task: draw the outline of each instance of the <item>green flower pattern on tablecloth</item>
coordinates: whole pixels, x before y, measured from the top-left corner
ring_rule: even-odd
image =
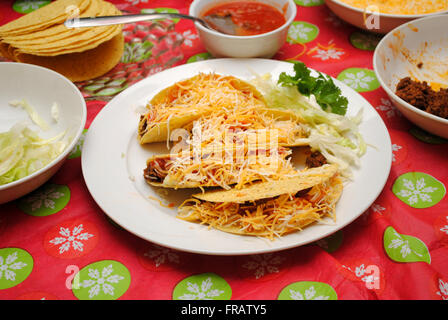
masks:
[[[282,290],[279,295],[277,300],[337,300],[337,294],[333,288],[329,285],[325,283],[321,282],[305,281],[296,282],[289,285]]]
[[[24,14],[26,14],[36,10],[52,2],[50,1],[52,0],[18,0],[14,2],[13,7],[12,5],[14,11]]]
[[[68,158],[71,159],[77,158],[81,156],[82,148],[83,145],[85,140],[86,134],[88,130],[86,129],[84,129],[79,139],[76,144],[72,150],[69,154]]]
[[[146,60],[152,56],[152,49],[155,45],[151,42],[147,40],[143,42],[126,42],[124,46],[124,51],[120,61],[123,63],[135,63]],[[121,84],[114,84],[119,86]],[[123,79],[123,83],[124,81],[126,79]]]
[[[111,96],[115,95],[122,91],[128,87],[127,79],[125,77],[115,78],[115,79],[108,77],[104,77],[102,78],[93,80],[89,80],[87,85],[82,88],[86,93],[94,95],[98,97],[102,97]],[[125,51],[127,47],[127,42],[125,45]],[[123,55],[123,56],[127,53],[124,53]]]
[[[130,288],[131,274],[125,265],[113,260],[103,260],[88,265],[79,271],[73,281],[72,292],[79,300],[110,300],[119,299]],[[398,177],[393,184],[392,191],[395,196],[411,208],[428,208],[440,203],[447,193],[443,183],[428,174],[420,172],[409,172]],[[225,279],[215,273],[204,273],[187,277],[177,284],[172,293],[173,300],[230,300],[232,296],[232,289]],[[48,183],[15,202],[24,213],[34,216],[46,216],[54,214],[65,208],[70,200],[70,190],[67,186]],[[425,242],[414,236],[399,233],[390,225],[383,233],[383,245],[386,255],[393,261],[403,263],[423,262],[431,264],[431,255]],[[14,287],[26,280],[33,271],[34,265],[33,257],[25,250],[17,248],[2,248],[0,252],[0,290]],[[310,281],[293,282],[282,289],[278,296],[278,300],[338,300],[338,295],[332,286],[324,282]],[[368,92],[378,89],[380,85],[373,71],[365,68],[350,68],[341,72],[337,78],[358,92]],[[315,40],[319,35],[319,26],[303,21],[294,21],[289,29],[287,42],[291,44],[305,44]],[[151,58],[154,44],[150,41],[125,43],[125,48],[121,63],[137,63]],[[255,255],[253,261],[244,264],[243,268],[253,271],[254,278],[258,279],[269,273],[279,273],[279,259],[269,259],[269,255]],[[128,87],[125,78],[106,78],[84,88],[94,93],[98,96],[108,96],[116,94]],[[49,242],[58,246],[60,252],[65,252],[72,246],[83,246],[70,240],[79,235],[81,240],[91,238],[92,234],[82,232],[82,224],[71,230],[61,228],[61,236]],[[350,34],[349,41],[355,48],[366,51],[374,51],[382,36],[358,30]],[[12,5],[13,10],[22,14],[27,14],[50,3],[52,0],[15,0]],[[336,251],[343,243],[343,232],[339,232],[313,243],[329,253]],[[434,136],[417,127],[408,130],[416,139],[429,144],[446,144],[448,140]],[[148,257],[154,260],[156,267],[166,262],[178,262],[178,257],[168,252],[166,248],[160,247],[158,251],[154,249]],[[79,158],[82,153],[82,148],[87,130],[85,129],[80,139],[69,155],[69,159]],[[448,299],[448,281],[437,279],[438,285],[436,294],[444,300]],[[215,58],[209,52],[203,52],[190,57],[185,63],[191,63]],[[293,0],[298,5],[304,7],[323,6],[325,0]],[[390,103],[376,108],[381,111],[389,118],[400,114]],[[351,270],[358,278],[367,283],[371,279],[364,275],[365,266],[362,264]],[[192,47],[197,35],[191,30],[185,30],[183,35],[185,39],[184,45]],[[141,13],[165,12],[179,13],[179,10],[172,8],[141,9]],[[325,21],[339,27],[342,23],[332,12]],[[147,4],[149,0],[126,0],[130,5]],[[330,57],[317,50],[316,58],[326,61]],[[448,235],[448,216],[447,223],[439,228]],[[402,147],[397,144],[392,144],[393,152],[398,152]],[[336,55],[333,59],[338,59],[341,52],[328,52]],[[378,210],[385,211],[384,207],[379,206]],[[180,19],[172,19],[176,24]]]
[[[307,22],[299,21],[293,21],[288,31],[287,42],[292,44],[297,43],[302,43],[302,44],[310,42],[317,38],[319,32],[319,28],[315,25]]]
[[[109,260],[104,260],[88,265],[79,271],[74,278],[72,289],[73,294],[80,300],[113,300],[117,299],[125,293],[129,287],[131,279],[130,273],[126,267],[117,261]]]
[[[353,46],[359,49],[369,51],[374,51],[376,47],[381,39],[381,35],[379,35],[371,33],[359,31],[354,31],[350,36],[350,41]]]
[[[158,8],[146,8],[141,10],[142,15],[143,14],[152,13],[179,13],[179,10],[172,8],[160,7]],[[171,20],[175,23],[177,23],[181,20],[177,18],[175,18]]]
[[[348,68],[340,73],[337,78],[339,80],[343,82],[350,87],[358,92],[366,92],[375,90],[379,88],[380,86],[379,82],[376,77],[375,72],[369,69],[359,68]]]
[[[340,230],[329,236],[325,238],[319,240],[314,243],[324,250],[329,253],[335,252],[341,245],[343,241],[343,232]]]
[[[15,286],[19,284],[25,280],[30,274],[33,268],[33,259],[31,255],[24,250],[17,248],[4,248],[0,250],[0,289],[7,289]]]
[[[295,2],[297,5],[306,7],[319,6],[324,4],[324,0],[295,0]]]
[[[24,212],[30,215],[35,216],[46,216],[54,214],[62,210],[68,203],[70,199],[70,191],[67,186],[48,183],[26,196],[18,200],[18,207]]]
[[[186,63],[190,63],[207,60],[212,59],[213,59],[213,57],[210,53],[206,52],[202,53],[196,54],[192,56],[188,59]]]
[[[417,238],[412,236],[399,234],[393,227],[388,227],[385,231],[383,240],[384,244],[384,248],[388,256],[393,260],[397,262],[417,262],[421,261],[430,264],[431,260],[429,252],[427,247],[421,240]]]
[[[448,143],[448,139],[445,139],[432,134],[422,129],[417,127],[414,127],[409,130],[409,133],[419,140],[425,143],[438,145],[436,144],[443,144]]]
[[[444,185],[439,181],[433,177],[425,173],[419,172],[409,172],[398,177],[394,183],[392,189],[393,193],[402,201],[413,208],[427,208],[435,205],[445,196],[446,190]]]
[[[193,275],[183,280],[177,284],[173,292],[173,300],[230,300],[232,293],[231,287],[229,285],[223,278],[213,273],[205,273],[203,274]]]

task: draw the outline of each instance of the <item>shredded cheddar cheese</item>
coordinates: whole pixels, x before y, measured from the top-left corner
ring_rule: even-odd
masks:
[[[147,165],[153,169],[162,177],[164,187],[201,187],[219,186],[229,190],[235,183],[235,188],[239,189],[254,181],[274,179],[284,176],[291,176],[297,173],[290,161],[291,150],[283,148],[282,146],[294,145],[298,140],[307,137],[308,133],[297,119],[284,118],[280,120],[267,110],[256,104],[235,105],[228,109],[224,108],[191,123],[183,128],[192,133],[185,143],[186,149],[165,159],[163,169],[155,159]]]
[[[334,219],[335,207],[341,192],[341,181],[339,177],[335,176],[325,182],[315,186],[303,196],[284,195],[258,202],[240,204],[236,203],[219,203],[207,202],[196,199],[189,199],[182,204],[179,209],[178,218],[188,221],[208,225],[212,228],[234,233],[265,237],[273,239],[295,231],[299,231],[310,224],[329,216]]]
[[[236,105],[242,106],[247,105],[253,105],[264,106],[263,102],[253,95],[255,94],[247,88],[242,88],[240,83],[235,77],[200,73],[198,76],[175,83],[173,87],[164,95],[154,103],[150,103],[147,107],[149,110],[145,116],[151,123],[167,122],[172,115],[181,116],[196,113],[204,114],[219,110],[223,108],[231,108]]]
[[[229,141],[236,143],[237,138],[244,138],[246,143],[251,143],[247,140],[256,136],[258,145],[276,143],[280,146],[288,146],[293,145],[300,139],[307,138],[309,134],[308,129],[303,124],[302,119],[293,118],[294,114],[291,113],[291,118],[280,118],[273,113],[274,111],[265,108],[261,108],[260,104],[252,104],[234,105],[230,110],[226,109],[222,109],[196,120],[183,128],[192,132],[192,137],[191,144],[199,140],[203,146],[212,142],[227,145]],[[199,139],[196,138],[199,133],[200,135]]]
[[[393,14],[401,14],[408,15],[425,14],[443,11],[448,10],[448,1],[444,0],[376,0],[340,0],[340,1],[357,8],[364,9],[370,6],[377,6],[380,12],[380,13]]]
[[[295,176],[297,172],[291,163],[289,158],[291,151],[284,148],[278,149],[255,149],[252,157],[248,155],[249,149],[244,150],[240,158],[236,158],[232,150],[229,155],[224,154],[228,151],[222,149],[203,154],[197,158],[189,155],[182,156],[181,154],[163,160],[165,164],[159,165],[161,160],[156,158],[149,164],[163,179],[164,186],[176,188],[183,187],[195,187],[200,186],[204,187],[219,186],[225,189],[230,189],[233,184],[236,189],[241,189],[246,185],[255,181],[269,181],[269,179],[276,179],[287,176]]]

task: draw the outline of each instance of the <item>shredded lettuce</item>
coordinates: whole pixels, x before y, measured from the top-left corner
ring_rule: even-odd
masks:
[[[48,124],[43,120],[33,106],[28,103],[27,100],[23,99],[21,100],[17,100],[11,101],[8,103],[12,106],[17,107],[22,107],[28,114],[33,122],[39,126],[42,130],[48,130],[49,128]]]
[[[65,149],[69,142],[64,131],[54,137],[45,140],[40,138],[37,132],[29,128],[26,123],[18,123],[12,127],[9,131],[0,133],[0,185],[7,184],[27,176],[44,167],[60,155]]]
[[[329,162],[338,164],[343,175],[349,178],[352,174],[352,166],[359,166],[359,159],[366,151],[366,144],[362,136],[359,131],[358,127],[362,119],[362,109],[356,116],[351,117],[329,112],[330,108],[326,111],[316,102],[316,98],[312,93],[308,97],[300,93],[296,86],[282,86],[273,81],[270,75],[258,75],[251,81],[263,95],[266,100],[268,107],[278,109],[284,109],[291,110],[299,114],[305,121],[304,125],[309,133],[307,138],[302,138],[303,142],[309,145],[313,151],[317,150],[321,152]]]

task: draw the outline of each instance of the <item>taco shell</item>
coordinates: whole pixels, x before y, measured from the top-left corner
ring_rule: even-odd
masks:
[[[327,216],[335,218],[335,209],[343,190],[342,180],[335,174],[306,189],[301,188],[311,185],[298,184],[290,186],[286,194],[279,195],[283,190],[269,194],[277,196],[261,199],[259,194],[251,199],[260,198],[242,203],[226,202],[227,198],[223,198],[221,202],[210,202],[193,198],[186,201],[179,207],[177,218],[190,222],[204,224],[212,228],[236,235],[267,237],[271,239],[302,230],[313,223],[320,221]],[[315,178],[313,182],[319,182]]]
[[[195,76],[176,83],[171,86],[164,89],[155,95],[147,105],[148,113],[141,117],[138,126],[138,138],[141,144],[166,141],[170,132],[175,129],[182,127],[205,115],[212,113],[216,108],[210,104],[209,107],[191,105],[191,108],[183,107],[183,114],[178,114],[175,109],[170,113],[174,101],[185,93],[188,93],[188,88],[193,88],[196,86],[207,86],[207,81],[215,83],[222,80],[229,84],[235,90],[237,90],[246,95],[252,96],[261,103],[265,104],[263,97],[254,86],[242,80],[232,76],[226,76],[215,74],[201,74]],[[170,115],[161,121],[159,121],[150,115],[153,114],[157,115],[161,111]]]
[[[275,197],[284,194],[295,194],[300,191],[321,183],[336,174],[338,169],[338,166],[334,164],[327,164],[320,167],[302,170],[298,172],[296,176],[273,181],[265,182],[255,183],[243,189],[217,190],[193,195],[193,197],[204,201],[213,202],[224,202],[241,203]]]

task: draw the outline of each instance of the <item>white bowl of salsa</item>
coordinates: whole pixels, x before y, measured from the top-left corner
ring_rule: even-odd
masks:
[[[253,57],[267,58],[271,58],[280,48],[285,43],[287,36],[289,27],[296,17],[297,9],[295,2],[292,0],[254,0],[250,1],[228,0],[193,0],[188,14],[202,18],[210,14],[221,15],[229,14],[236,27],[236,35],[225,34],[214,30],[209,29],[196,22],[195,25],[201,40],[206,50],[215,57],[255,58]]]

